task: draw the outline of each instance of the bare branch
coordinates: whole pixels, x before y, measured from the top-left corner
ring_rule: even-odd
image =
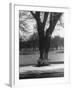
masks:
[[[35,17],[36,15],[31,11],[30,11],[33,16]]]
[[[46,32],[46,34],[50,34],[51,35],[58,21],[62,14],[63,13],[55,13],[55,15],[52,14],[54,13],[51,13],[50,18],[50,25]]]
[[[40,12],[38,11],[37,10],[35,14],[31,11],[30,10],[31,13],[39,24],[40,22]]]
[[[63,13],[58,13],[54,16],[51,17],[54,19],[51,19],[51,24],[50,24],[52,29],[56,28],[55,27],[55,26],[60,18],[62,14]]]
[[[37,22],[41,23],[40,22],[40,11],[36,11],[36,18]]]
[[[49,14],[49,12],[45,12],[44,14],[44,18],[43,23],[45,26],[47,19],[47,18]]]

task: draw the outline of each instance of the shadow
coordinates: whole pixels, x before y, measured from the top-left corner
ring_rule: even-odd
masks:
[[[32,55],[39,54],[39,52],[35,52],[31,51],[33,52],[20,52],[19,55]]]
[[[7,83],[5,83],[6,86],[11,87],[11,85]]]
[[[33,67],[39,67],[50,66],[50,62],[49,64],[41,64],[33,65]]]
[[[57,51],[59,52],[55,52],[58,53],[64,53],[64,51]]]
[[[64,61],[61,61],[57,62],[49,62],[48,64],[38,65],[31,65],[35,67],[39,67],[50,66],[52,64],[64,64]]]
[[[50,62],[50,64],[64,64],[64,61],[59,61],[57,62]]]
[[[38,67],[50,66],[52,64],[64,64],[64,61],[57,61],[59,62],[55,61],[53,62],[52,60],[52,62],[48,62],[49,64],[39,66],[38,64],[31,64],[23,65],[19,65],[19,67],[29,66]],[[49,60],[50,60],[50,59],[49,58]]]
[[[42,73],[30,73],[28,74],[29,73],[25,74],[19,74],[19,79],[29,79],[42,78],[51,78],[64,77],[64,71],[62,72],[50,72],[44,73],[46,72]]]

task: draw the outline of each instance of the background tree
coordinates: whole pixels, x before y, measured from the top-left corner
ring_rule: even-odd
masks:
[[[54,47],[57,51],[59,46],[60,49],[64,47],[64,38],[59,36],[55,36],[56,37],[52,38],[51,37],[50,48],[52,48],[54,49]]]

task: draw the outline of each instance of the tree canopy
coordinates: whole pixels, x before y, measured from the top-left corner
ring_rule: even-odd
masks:
[[[29,39],[31,36],[32,34],[33,36],[33,33],[37,32],[37,21],[34,19],[37,19],[39,16],[40,14],[40,16],[41,21],[40,19],[42,25],[42,22],[45,26],[44,30],[46,33],[47,28],[49,28],[50,23],[52,23],[53,22],[53,23],[51,27],[53,27],[53,25],[55,21],[54,18],[56,17],[56,19],[59,13],[49,12],[38,12],[28,11],[20,10],[19,13],[19,32],[20,38],[21,38],[25,41]],[[63,18],[63,14],[60,19],[58,21],[55,27],[54,34],[51,32],[53,37],[55,35],[56,35],[57,30],[59,32],[61,30],[63,30],[64,26]],[[49,22],[51,17],[52,20],[52,22]],[[52,17],[49,16],[52,15]],[[54,20],[54,22],[53,21]]]

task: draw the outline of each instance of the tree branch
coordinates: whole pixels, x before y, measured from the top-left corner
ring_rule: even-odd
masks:
[[[40,23],[40,11],[36,11],[36,18],[39,23]]]
[[[32,12],[34,11],[30,11],[31,13],[34,17],[35,19],[36,17],[36,15]]]
[[[55,13],[55,15],[52,14],[54,13],[51,13],[50,18],[50,25],[46,32],[46,34],[50,34],[51,35],[58,21],[62,14],[63,13]]]
[[[47,19],[47,18],[49,14],[49,12],[45,12],[44,14],[44,18],[43,23],[45,26]]]
[[[39,25],[40,21],[40,12],[38,11],[37,10],[35,14],[31,11],[30,11],[32,15],[33,15]]]
[[[54,29],[56,25],[62,14],[63,13],[59,13],[55,15],[53,20],[51,20],[51,25],[52,29]],[[53,19],[53,16],[52,17]]]

